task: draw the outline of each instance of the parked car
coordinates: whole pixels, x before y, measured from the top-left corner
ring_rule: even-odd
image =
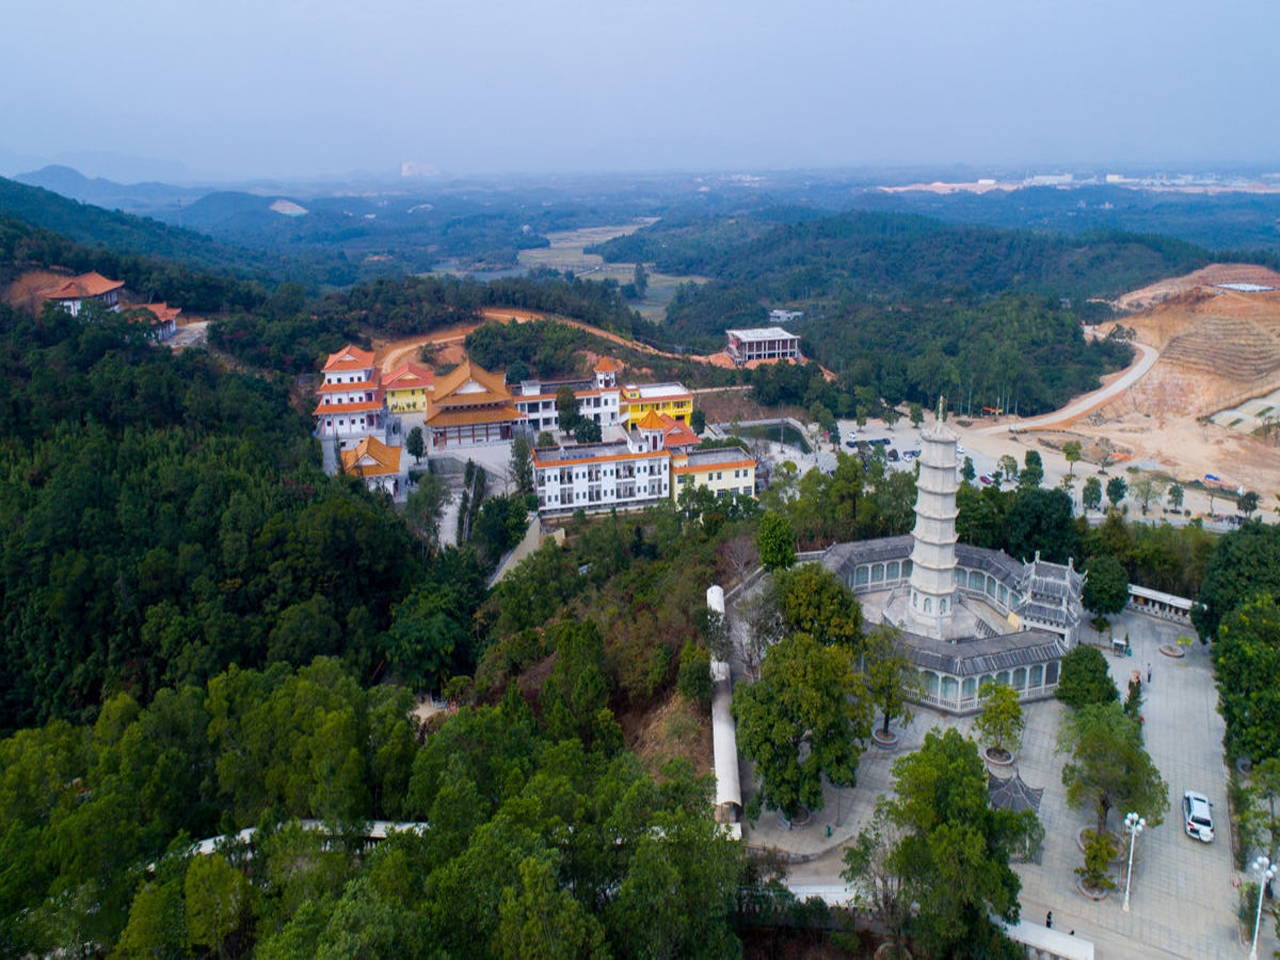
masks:
[[[1184,793],[1183,802],[1184,824],[1187,835],[1203,842],[1211,842],[1214,838],[1214,830],[1211,810],[1212,805],[1205,795],[1195,791],[1189,790]]]
[[[920,452],[917,448],[912,450],[907,450],[902,452],[901,456],[903,460],[912,460],[918,457]]]
[[[857,439],[848,439],[845,443],[846,446],[851,449],[856,449],[857,445]]]
[[[891,462],[898,462],[900,458],[898,451],[894,448],[890,447],[887,452],[887,459]]]
[[[981,484],[985,486],[991,486],[994,482],[993,478],[989,475],[981,475],[978,479]]]

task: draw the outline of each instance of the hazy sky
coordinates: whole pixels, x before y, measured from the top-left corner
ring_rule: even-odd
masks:
[[[433,165],[453,174],[771,168],[960,163],[1045,168],[1090,163],[1279,164],[1280,4],[1273,0],[876,0],[111,0],[4,0],[5,51],[0,63],[1,159],[7,168],[31,159],[80,159],[84,172],[121,173],[94,153],[150,158],[157,170],[217,179],[396,171],[404,160]]]

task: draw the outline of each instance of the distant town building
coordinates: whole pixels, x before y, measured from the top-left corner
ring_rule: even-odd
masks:
[[[779,309],[772,309],[769,314],[769,321],[772,323],[788,323],[802,319],[804,315],[804,311],[794,311]]]
[[[324,382],[318,387],[319,401],[314,412],[317,422],[316,435],[321,438],[334,438],[341,442],[361,438],[385,431],[388,424],[388,412],[379,370],[374,362],[374,354],[348,344],[341,350],[329,356],[323,369]]]
[[[468,360],[436,383],[428,404],[424,425],[435,448],[456,445],[467,446],[511,440],[517,427],[525,422],[527,416],[517,409],[502,377],[489,372]]]
[[[77,316],[85,300],[95,300],[104,304],[107,309],[114,312],[119,310],[119,292],[124,286],[123,281],[115,281],[104,277],[96,272],[90,272],[69,279],[57,286],[41,291],[40,296],[46,300],[56,302],[73,316]]]
[[[363,438],[353,449],[341,451],[342,472],[362,477],[370,490],[382,490],[394,498],[399,491],[400,468],[402,447],[388,445],[371,436]]]
[[[434,373],[429,367],[410,361],[388,372],[383,380],[389,411],[393,413],[425,412],[434,382]]]
[[[787,359],[799,362],[803,359],[800,350],[800,338],[779,327],[726,330],[728,341],[726,353],[736,364],[741,365],[758,360],[774,360]]]

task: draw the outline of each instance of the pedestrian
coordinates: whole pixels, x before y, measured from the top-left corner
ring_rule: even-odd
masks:
[[[1052,929],[1053,923],[1053,914],[1051,910],[1046,913],[1045,925],[1047,929]]]
[[[1147,683],[1150,684],[1152,677],[1152,668],[1151,663],[1147,663]]]

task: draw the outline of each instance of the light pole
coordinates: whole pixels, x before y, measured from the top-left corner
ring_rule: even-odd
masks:
[[[1252,869],[1258,876],[1258,901],[1250,955],[1250,960],[1257,960],[1258,956],[1257,944],[1259,931],[1262,904],[1266,887],[1277,874],[1277,865],[1273,865],[1265,855],[1260,855],[1252,862]]]
[[[1130,912],[1130,894],[1134,848],[1137,836],[1145,829],[1145,819],[1135,812],[1131,812],[1126,815],[1124,823],[1125,830],[1130,833],[1130,846],[1123,908],[1124,912]]]

